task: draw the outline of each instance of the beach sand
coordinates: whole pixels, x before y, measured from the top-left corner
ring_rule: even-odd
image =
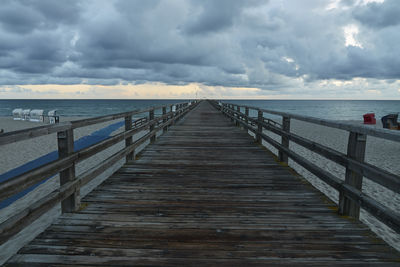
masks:
[[[347,150],[348,132],[343,130],[328,127],[291,119],[291,132],[346,154]],[[400,174],[400,143],[369,136],[368,135],[365,159],[366,162],[398,175]],[[375,199],[380,203],[394,211],[400,212],[400,195],[364,177],[362,190],[369,196]],[[290,141],[290,149],[303,156],[315,164],[339,178],[344,180],[345,174],[345,168]],[[361,210],[360,220],[370,227],[372,230],[394,248],[400,251],[400,235],[396,233],[388,227],[363,210]],[[315,187],[321,191],[333,201],[337,204],[339,195],[337,191],[293,161],[289,159],[289,166],[306,179]],[[276,155],[278,155],[278,151],[263,140],[263,144]],[[265,130],[267,135],[280,142],[280,137]],[[382,128],[382,124],[378,121],[376,125],[366,125],[366,127],[371,127]],[[361,121],[345,121],[355,124],[363,125]]]
[[[53,151],[57,150],[57,141],[56,134],[51,134],[7,145],[1,146],[0,153],[0,174],[1,174],[28,162]],[[0,265],[6,261],[11,256],[17,252],[21,246],[20,244],[25,244],[31,240],[45,229],[61,214],[60,209],[60,205],[57,206],[45,214],[31,225],[16,235],[6,243],[0,246]],[[0,222],[4,221],[10,217],[59,187],[59,176],[57,175],[5,208],[0,210]],[[76,165],[76,176],[93,167],[98,163],[125,147],[124,141],[115,145],[87,159],[80,162]],[[44,125],[43,123],[37,123],[26,121],[13,121],[11,117],[0,117],[0,127],[7,132]],[[115,165],[83,187],[82,186],[80,194],[82,198],[91,191],[123,165],[126,160],[119,160]],[[80,128],[74,129],[74,140],[81,138],[120,120],[116,120],[107,122]],[[60,122],[82,119],[82,117],[60,117]],[[146,133],[142,132],[134,135],[134,139],[140,138]],[[123,127],[110,134],[114,135],[122,131]],[[147,144],[145,143],[136,150],[138,152]]]

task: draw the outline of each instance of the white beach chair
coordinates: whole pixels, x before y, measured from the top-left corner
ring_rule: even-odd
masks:
[[[176,112],[176,106],[174,104],[172,107],[172,112]]]
[[[56,122],[56,110],[52,110],[48,112],[49,122],[51,124],[55,124]]]
[[[16,109],[15,109],[12,111],[13,115],[13,120],[22,120],[23,118],[23,110],[20,108]]]
[[[34,122],[43,122],[44,120],[43,114],[44,112],[43,110],[35,109],[34,109],[30,111],[30,114],[29,121]]]
[[[22,120],[29,120],[30,115],[30,111],[32,110],[29,109],[25,109],[24,111],[23,109]]]

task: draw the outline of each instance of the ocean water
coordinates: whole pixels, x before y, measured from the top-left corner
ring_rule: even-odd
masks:
[[[334,120],[363,120],[363,114],[370,113],[374,113],[377,120],[388,114],[395,113],[400,113],[400,100],[234,100],[230,101],[222,101],[238,104],[258,107],[260,108],[309,116]]]
[[[362,120],[362,115],[366,113],[375,113],[377,119],[390,113],[400,113],[400,100],[223,100],[223,102],[227,102],[286,112],[322,118],[338,120]],[[46,112],[50,110],[56,109],[58,115],[72,117],[78,116],[87,117],[92,117],[146,108],[152,106],[166,105],[189,100],[179,100],[169,99],[167,100],[0,100],[0,116],[12,116],[12,110],[16,108],[31,109],[44,109]]]

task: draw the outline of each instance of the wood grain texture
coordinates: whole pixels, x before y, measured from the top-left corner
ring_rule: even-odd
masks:
[[[5,266],[216,266],[269,266],[273,265],[310,266],[394,266],[399,263],[400,255],[379,239],[362,224],[339,216],[334,205],[303,179],[275,161],[268,152],[207,102],[203,102],[150,145],[133,161],[126,164],[81,201],[87,207],[77,212],[64,214],[44,232],[23,248]]]

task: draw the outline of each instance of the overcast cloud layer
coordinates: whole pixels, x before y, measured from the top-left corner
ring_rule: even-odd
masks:
[[[145,0],[103,0],[84,1],[76,0],[61,1],[47,0],[2,0],[0,10],[0,85],[43,84],[55,83],[60,84],[106,84],[159,82],[170,84],[200,83],[211,86],[254,87],[262,89],[275,90],[333,79],[345,81],[357,78],[375,79],[390,84],[400,79],[400,0],[375,1],[347,0],[329,2],[324,0],[293,1],[285,0],[280,1],[196,0]]]

